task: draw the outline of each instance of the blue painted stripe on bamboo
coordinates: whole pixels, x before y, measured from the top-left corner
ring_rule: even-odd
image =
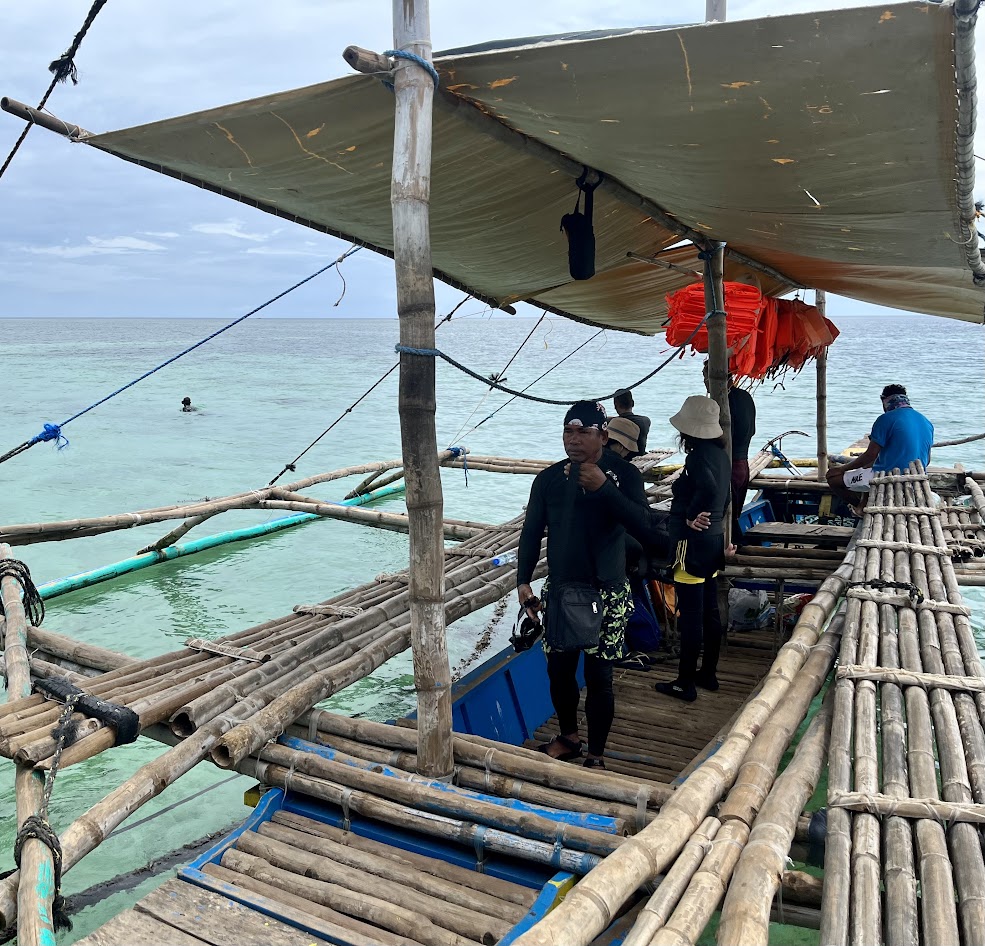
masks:
[[[529,911],[499,942],[496,946],[509,946],[524,933],[531,928],[561,903],[567,894],[574,886],[577,879],[574,874],[562,871],[557,873],[546,883]]]
[[[270,534],[298,525],[324,518],[314,513],[299,513],[253,526],[233,530],[170,546],[160,551],[148,552],[102,567],[46,583],[37,588],[42,599],[46,600],[164,562],[205,551],[209,549]],[[327,501],[324,505],[360,506],[403,493],[405,485],[401,483],[391,485],[354,498],[336,503]]]
[[[186,870],[200,870],[205,864],[212,863],[219,864],[225,851],[234,846],[242,834],[248,831],[255,831],[261,824],[270,820],[275,812],[283,808],[285,793],[281,788],[271,788],[262,797],[260,801],[243,823],[221,839],[187,865],[178,869],[178,876],[181,877]]]
[[[514,798],[503,798],[448,784],[438,781],[421,781],[414,784],[424,784],[428,787],[462,797],[493,804],[502,807],[533,814],[561,823],[590,829],[609,834],[615,834],[619,831],[616,820],[608,816],[557,809],[533,805]],[[351,757],[337,758],[341,754],[329,746],[310,742],[297,737],[282,735],[278,740],[279,744],[293,750],[312,754],[328,760],[338,761],[355,768],[370,770],[378,774],[400,779],[404,778],[404,773],[383,764],[360,760]]]
[[[400,850],[405,850],[472,870],[476,870],[476,853],[471,840],[454,841],[369,819],[351,812],[348,830],[357,835]],[[487,850],[483,864],[483,874],[538,890],[552,874],[552,869],[536,860],[527,860]],[[340,806],[291,791],[284,801],[284,810],[340,828],[345,824]],[[586,874],[600,862],[598,856],[576,852],[579,856],[579,871]]]

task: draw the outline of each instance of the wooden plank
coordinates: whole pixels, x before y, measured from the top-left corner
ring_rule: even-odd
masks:
[[[310,933],[303,932],[227,898],[180,880],[170,880],[137,903],[134,909],[184,933],[192,934],[194,943],[204,942],[212,946],[312,946],[326,941]]]
[[[745,532],[745,538],[762,541],[811,542],[828,542],[846,545],[856,530],[850,527],[801,523],[765,522],[756,524]]]
[[[129,909],[77,942],[75,946],[205,946],[203,941],[161,922],[148,914]]]

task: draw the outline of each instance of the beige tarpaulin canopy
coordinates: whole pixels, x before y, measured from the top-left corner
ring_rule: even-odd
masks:
[[[963,245],[977,235],[961,222],[956,179],[958,94],[955,77],[955,19],[948,4],[910,3],[690,27],[523,41],[512,45],[456,51],[435,60],[442,79],[435,107],[431,232],[436,275],[499,305],[529,300],[580,320],[642,332],[659,332],[666,315],[665,294],[693,280],[686,272],[638,259],[668,260],[686,270],[700,267],[693,245],[667,251],[687,233],[723,240],[736,255],[728,258],[727,278],[756,278],[772,294],[803,284],[864,301],[982,322],[985,290],[974,284]],[[87,139],[98,148],[382,252],[391,251],[390,175],[393,140],[393,96],[376,77],[351,77]],[[596,196],[597,275],[587,282],[570,279],[560,218],[575,205],[574,175],[583,164],[607,176]]]

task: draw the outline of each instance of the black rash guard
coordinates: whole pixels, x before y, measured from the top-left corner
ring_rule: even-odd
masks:
[[[687,453],[683,471],[672,487],[671,526],[678,538],[694,538],[693,531],[686,528],[686,520],[692,520],[701,512],[709,512],[711,524],[702,534],[708,537],[723,534],[725,513],[731,502],[730,482],[731,470],[726,451],[712,441],[696,441],[694,448]]]
[[[638,537],[645,533],[648,508],[641,473],[632,465],[606,449],[597,464],[607,476],[606,484],[592,494],[576,486],[573,508],[568,519],[568,480],[563,470],[570,460],[559,461],[537,475],[532,486],[518,549],[517,586],[529,584],[540,555],[541,542],[546,528],[548,532],[548,571],[553,582],[579,582],[603,585],[622,583],[626,580],[625,528]]]

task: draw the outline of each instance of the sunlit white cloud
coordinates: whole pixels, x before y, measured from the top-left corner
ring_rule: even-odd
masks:
[[[248,232],[244,228],[243,222],[233,217],[223,222],[207,222],[193,225],[189,228],[195,232],[208,235],[225,236],[255,242],[265,242],[278,230],[271,233]]]
[[[173,231],[141,231],[144,235],[164,239],[175,239],[180,237],[180,233]]]
[[[23,247],[24,251],[38,255],[48,255],[68,259],[100,255],[137,253],[151,251],[161,251],[167,249],[160,244],[134,237],[124,236],[109,238],[101,238],[89,236],[86,244],[76,245],[30,246]]]

